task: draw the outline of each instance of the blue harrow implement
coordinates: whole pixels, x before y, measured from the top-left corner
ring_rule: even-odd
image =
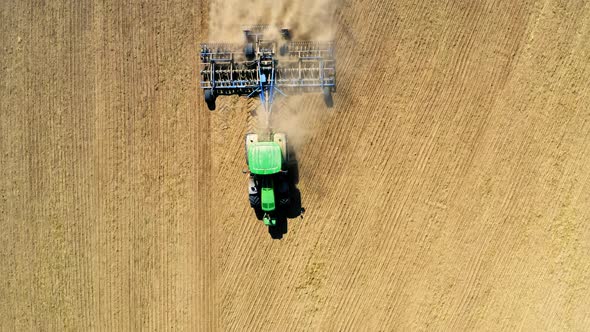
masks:
[[[305,41],[292,41],[290,29],[281,29],[275,39],[265,39],[265,35],[269,32],[268,26],[258,25],[244,30],[245,42],[241,44],[217,43],[201,43],[200,86],[204,91],[205,100],[210,110],[214,110],[217,96],[238,94],[250,97],[258,96],[266,111],[271,113],[276,91],[281,95],[304,92],[322,92],[327,106],[331,108],[333,104],[332,95],[336,88],[336,72],[333,42]]]

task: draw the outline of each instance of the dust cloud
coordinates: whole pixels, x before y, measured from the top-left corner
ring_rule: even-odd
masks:
[[[312,40],[325,41],[333,39],[335,32],[334,15],[342,0],[303,0],[299,1],[279,0],[257,0],[253,1],[231,0],[215,0],[210,3],[209,42],[243,43],[244,39],[242,31],[245,27],[258,24],[264,24],[269,26],[266,36],[270,39],[274,37],[279,38],[278,33],[280,28],[289,28],[294,40]],[[320,120],[324,117],[314,113],[321,112],[326,112],[325,107],[312,107],[315,103],[309,103],[310,98],[304,98],[307,94],[284,97],[277,94],[277,99],[273,106],[272,119],[261,104],[257,109],[256,132],[261,133],[266,131],[269,125],[275,132],[284,132],[288,135],[291,146],[296,149],[302,146],[313,131],[312,122]],[[318,90],[316,98],[321,99],[321,91]],[[277,33],[277,36],[269,35],[273,33]]]
[[[270,123],[272,129],[276,132],[283,132],[287,134],[291,147],[297,150],[302,149],[310,138],[321,128],[321,123],[325,123],[333,114],[333,111],[328,109],[324,103],[321,93],[291,95],[285,98],[283,102],[278,105],[277,112],[273,111]]]
[[[209,40],[213,42],[217,41],[232,42],[238,43],[243,41],[242,28],[248,26],[258,24],[266,24],[272,27],[283,28],[289,28],[296,39],[330,40],[334,33],[333,26],[334,13],[340,0],[303,0],[299,1],[279,0],[257,0],[253,1],[233,0],[213,0],[210,5]]]

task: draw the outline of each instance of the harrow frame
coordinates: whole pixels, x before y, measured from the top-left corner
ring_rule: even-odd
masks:
[[[205,98],[210,110],[215,110],[215,97],[225,95],[244,95],[250,97],[259,96],[267,112],[271,112],[276,91],[280,94],[306,92],[322,92],[328,108],[332,106],[332,100],[331,93],[336,90],[336,63],[334,53],[334,44],[331,40],[326,42],[310,41],[292,41],[290,29],[280,29],[281,39],[265,39],[265,35],[268,30],[268,26],[259,25],[244,29],[245,44],[233,43],[201,43],[200,62],[200,88],[205,91]]]

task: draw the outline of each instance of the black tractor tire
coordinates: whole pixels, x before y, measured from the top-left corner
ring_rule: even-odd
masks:
[[[288,197],[284,197],[279,199],[279,205],[282,206],[286,206],[288,205],[290,201]]]
[[[282,28],[281,31],[281,36],[282,36],[284,40],[288,41],[291,40],[291,31],[287,28]]]
[[[250,205],[252,208],[256,208],[260,207],[260,196],[258,195],[249,195],[249,199]]]
[[[251,61],[252,60],[255,58],[255,51],[253,43],[247,43],[244,49],[244,54],[247,60]]]
[[[331,89],[330,87],[324,87],[323,90],[323,95],[325,103],[328,108],[332,108],[333,106],[333,100],[332,96]]]
[[[212,90],[210,88],[209,90],[205,90],[204,96],[209,110],[211,111],[215,110],[215,103],[216,97]]]

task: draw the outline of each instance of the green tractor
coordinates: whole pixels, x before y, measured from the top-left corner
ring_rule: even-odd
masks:
[[[290,205],[290,188],[288,174],[289,157],[287,147],[287,139],[285,133],[271,133],[264,135],[260,135],[251,133],[246,135],[246,160],[249,170],[249,199],[251,207],[255,210],[257,217],[262,220],[266,226],[275,226],[277,222],[277,216]]]

